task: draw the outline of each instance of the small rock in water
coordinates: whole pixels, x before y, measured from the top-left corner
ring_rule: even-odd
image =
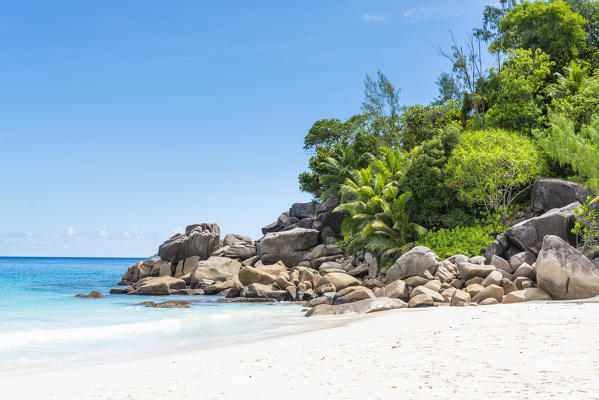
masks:
[[[104,296],[100,293],[96,291],[93,291],[86,295],[84,294],[78,294],[73,297],[86,298],[103,298]]]
[[[145,301],[141,303],[147,307],[156,308],[189,308],[191,303],[189,301],[177,300],[169,300],[164,302],[156,303],[152,301]]]

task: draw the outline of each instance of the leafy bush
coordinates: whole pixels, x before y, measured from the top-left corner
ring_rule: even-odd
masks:
[[[586,202],[579,207],[576,208],[575,211],[577,218],[572,232],[580,238],[582,242],[582,252],[586,252],[586,250],[599,244],[599,212],[594,205],[597,201],[597,199],[592,199],[589,195]]]
[[[413,194],[413,201],[409,204],[410,212],[414,217],[414,221],[427,227],[453,227],[468,222],[468,214],[461,208],[456,196],[456,192],[445,185],[446,178],[445,167],[453,149],[458,141],[459,129],[451,126],[411,151],[409,166],[405,174],[405,178],[401,185]]]
[[[448,102],[447,104],[435,106],[426,106],[420,105],[408,106],[404,106],[400,117],[402,130],[401,133],[402,148],[409,150],[414,148],[442,133],[448,126],[452,125],[459,126],[459,108],[456,102]]]
[[[502,209],[507,209],[520,190],[526,189],[535,179],[547,170],[545,158],[532,139],[516,132],[497,129],[480,131],[470,131],[462,133],[459,144],[453,149],[452,155],[447,163],[448,185],[458,191],[458,198],[468,204],[484,206],[486,210],[495,211]]]
[[[463,254],[471,257],[480,254],[481,249],[489,245],[494,239],[497,234],[504,231],[507,227],[500,223],[500,214],[495,214],[477,222],[474,226],[459,226],[452,229],[441,229],[427,233],[416,245],[420,245],[428,247],[436,253],[442,259],[449,257],[456,254]]]
[[[501,89],[497,102],[491,106],[487,113],[487,118],[492,126],[513,130],[517,130],[530,134],[533,128],[538,127],[543,120],[543,107],[545,98],[542,94],[543,86],[550,75],[551,68],[554,64],[547,55],[539,49],[534,51],[518,49],[510,53],[510,57],[505,63],[499,75],[501,83]]]

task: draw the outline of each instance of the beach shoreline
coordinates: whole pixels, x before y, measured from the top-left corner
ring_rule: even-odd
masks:
[[[329,327],[202,349],[194,349],[185,354],[164,356],[0,378],[2,393],[9,398],[98,399],[160,399],[165,397],[214,399],[233,398],[315,398],[319,399],[386,398],[401,396],[408,398],[486,398],[537,399],[557,398],[598,399],[599,389],[599,303],[578,301],[574,302],[537,302],[479,307],[415,309],[403,309],[333,320],[329,317],[316,317]]]

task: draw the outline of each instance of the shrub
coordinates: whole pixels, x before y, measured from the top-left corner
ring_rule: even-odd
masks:
[[[582,242],[582,253],[586,252],[588,248],[593,248],[599,244],[599,211],[594,207],[598,199],[593,200],[593,198],[589,196],[586,202],[574,210],[577,217],[574,227],[572,231]]]
[[[459,202],[456,197],[456,193],[445,185],[446,176],[445,167],[454,147],[458,143],[459,131],[455,126],[446,129],[440,134],[425,142],[410,152],[410,162],[402,186],[413,194],[413,200],[410,204],[410,212],[415,222],[428,227],[452,227],[463,224],[467,218],[467,213],[463,212],[458,205]]]
[[[458,191],[458,198],[470,205],[482,205],[489,211],[496,211],[500,209],[508,209],[514,197],[524,190],[539,176],[546,172],[547,168],[545,159],[533,140],[519,133],[498,129],[480,131],[468,131],[463,133],[458,144],[454,149],[446,167],[448,177],[447,184]]]
[[[489,245],[497,234],[504,231],[507,227],[500,223],[500,214],[495,214],[478,222],[472,226],[461,226],[451,229],[441,229],[427,233],[416,245],[426,246],[436,253],[442,259],[449,257],[456,254],[463,254],[470,257],[481,254],[481,249]]]

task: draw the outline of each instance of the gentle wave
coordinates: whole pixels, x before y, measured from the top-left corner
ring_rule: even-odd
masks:
[[[15,347],[19,347],[57,343],[100,340],[141,335],[145,336],[151,333],[162,332],[166,333],[179,331],[181,327],[181,320],[175,319],[164,319],[156,321],[89,327],[50,329],[37,329],[4,333],[0,333],[0,350],[14,350]]]

